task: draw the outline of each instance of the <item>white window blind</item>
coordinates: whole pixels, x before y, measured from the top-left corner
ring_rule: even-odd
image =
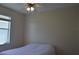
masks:
[[[0,45],[7,44],[5,43],[10,43],[10,29],[11,21],[11,17],[6,16],[2,15],[0,15]]]

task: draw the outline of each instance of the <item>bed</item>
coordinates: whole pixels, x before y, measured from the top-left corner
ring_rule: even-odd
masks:
[[[2,55],[55,55],[55,49],[52,45],[48,44],[29,44],[27,45],[26,45],[22,47],[14,49],[4,51],[0,53]]]

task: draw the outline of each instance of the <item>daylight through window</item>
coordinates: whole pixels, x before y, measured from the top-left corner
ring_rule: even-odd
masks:
[[[0,15],[0,45],[7,44],[5,43],[10,43],[10,31],[11,19],[10,17],[2,15]]]

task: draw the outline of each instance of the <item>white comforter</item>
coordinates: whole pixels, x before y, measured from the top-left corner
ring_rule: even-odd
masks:
[[[44,55],[55,54],[55,51],[52,45],[46,44],[31,44],[24,46],[20,48],[13,49],[1,52],[0,54],[11,55]]]

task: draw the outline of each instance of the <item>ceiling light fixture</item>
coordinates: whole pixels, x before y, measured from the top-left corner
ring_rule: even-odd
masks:
[[[28,12],[30,11],[31,12],[35,10],[35,9],[34,5],[36,5],[32,3],[28,3],[24,5],[26,6],[25,7]]]

